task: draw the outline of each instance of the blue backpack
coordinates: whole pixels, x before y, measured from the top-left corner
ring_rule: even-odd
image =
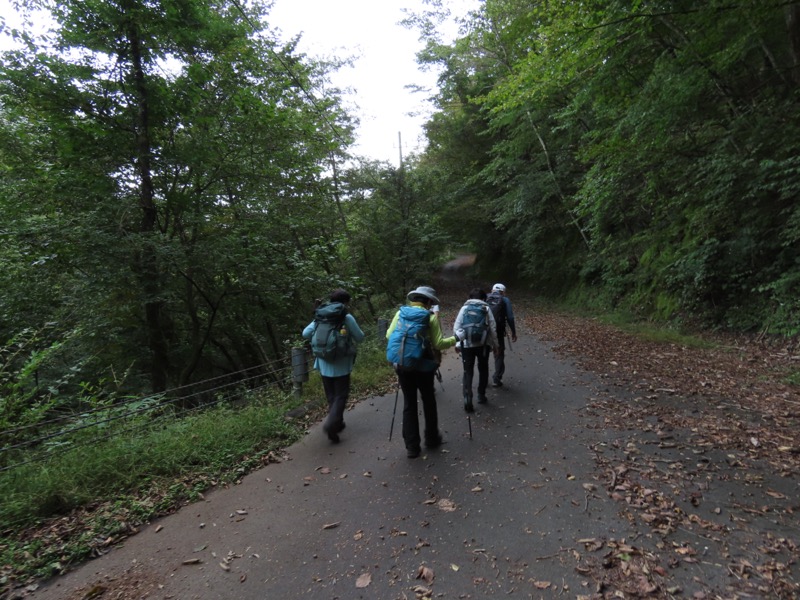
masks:
[[[404,306],[400,308],[397,324],[388,339],[386,355],[387,359],[398,370],[421,371],[435,371],[438,365],[433,357],[428,332],[430,325],[430,313],[426,310],[416,307]]]
[[[471,347],[481,346],[486,343],[489,328],[488,313],[489,308],[487,306],[473,303],[467,303],[462,316],[462,326],[466,335],[466,339]]]

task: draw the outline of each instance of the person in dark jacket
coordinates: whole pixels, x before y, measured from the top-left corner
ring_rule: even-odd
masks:
[[[503,385],[502,381],[505,371],[505,348],[506,326],[509,328],[511,335],[511,341],[516,344],[517,338],[514,315],[511,301],[506,295],[506,286],[501,283],[495,283],[492,289],[492,292],[486,300],[491,305],[493,300],[492,296],[499,297],[499,302],[502,303],[502,308],[493,310],[496,319],[498,343],[498,349],[495,354],[493,380],[493,387],[500,387]]]

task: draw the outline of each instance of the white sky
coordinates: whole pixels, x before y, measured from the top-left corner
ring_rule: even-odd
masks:
[[[436,73],[420,71],[416,62],[416,53],[424,47],[416,32],[398,24],[405,16],[403,9],[420,12],[424,9],[424,0],[274,0],[275,4],[267,20],[272,27],[280,29],[287,38],[302,32],[299,50],[311,56],[358,56],[353,68],[344,67],[332,77],[334,84],[354,89],[347,105],[355,107],[360,120],[355,152],[368,158],[398,164],[401,140],[403,156],[424,149],[424,135],[421,128],[431,110],[425,100],[430,94],[408,90],[404,86],[414,85],[432,90],[436,87]],[[469,9],[477,7],[479,0],[443,0],[455,16],[465,16]],[[448,33],[448,41],[456,34],[454,25]]]
[[[403,9],[419,12],[425,8],[423,0],[274,0],[274,6],[267,20],[271,29],[281,31],[284,41],[300,33],[302,37],[298,50],[312,57],[356,57],[354,68],[344,67],[330,78],[340,88],[353,88],[353,93],[347,99],[347,107],[361,120],[354,152],[367,158],[398,164],[400,154],[399,137],[402,141],[402,156],[424,149],[422,126],[431,110],[424,99],[431,94],[413,92],[404,88],[408,85],[415,85],[433,90],[436,85],[436,74],[419,70],[414,56],[422,47],[416,31],[404,28],[399,23],[404,17]],[[476,8],[481,0],[442,0],[455,16],[464,16],[468,10]],[[0,13],[12,27],[17,25],[9,0],[0,0]],[[448,33],[448,42],[455,34],[454,26]],[[6,46],[0,39],[0,47]]]

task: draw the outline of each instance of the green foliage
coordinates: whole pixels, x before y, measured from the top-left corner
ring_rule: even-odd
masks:
[[[124,11],[112,3],[91,1],[52,4],[56,21],[55,46],[33,38],[20,50],[5,53],[0,64],[0,242],[1,279],[5,292],[0,301],[0,334],[5,342],[30,329],[50,333],[38,341],[37,351],[57,347],[61,361],[79,370],[61,393],[79,394],[78,382],[106,383],[108,393],[140,393],[146,386],[158,391],[261,364],[286,352],[280,343],[306,319],[313,299],[340,283],[357,286],[347,252],[339,252],[343,238],[333,179],[324,174],[331,161],[339,161],[351,139],[351,124],[336,94],[314,95],[332,64],[314,63],[295,55],[293,45],[280,46],[261,30],[264,7],[250,2],[246,15],[238,2],[134,2]],[[39,370],[40,389],[57,386],[64,373]]]
[[[692,2],[678,7],[657,2],[630,4],[612,2],[548,4],[546,8],[512,0],[489,0],[467,21],[463,36],[448,48],[432,42],[419,59],[444,66],[437,110],[430,123],[431,146],[420,162],[426,166],[444,160],[460,168],[445,175],[449,189],[479,188],[493,228],[494,246],[479,248],[495,262],[512,261],[536,289],[661,318],[699,320],[709,326],[742,329],[763,328],[792,335],[797,323],[798,221],[800,112],[797,104],[796,31],[786,33],[784,7],[761,3]],[[468,131],[475,143],[463,146],[457,132]]]

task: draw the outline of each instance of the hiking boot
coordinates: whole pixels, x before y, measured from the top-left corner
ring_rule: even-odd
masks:
[[[489,401],[488,400],[485,394],[478,394],[478,398],[477,400],[478,404],[485,404]]]
[[[469,396],[465,396],[464,399],[464,410],[469,413],[475,412],[474,411],[474,407],[472,401],[472,400]]]
[[[425,443],[426,448],[435,448],[439,447],[443,442],[442,434],[438,431],[435,435],[430,437],[426,436]]]
[[[331,428],[326,426],[322,428],[327,435],[327,436],[330,441],[335,444],[339,444],[340,440],[338,433]]]
[[[502,381],[498,379],[494,379],[492,384],[494,388],[495,387],[502,387]]]
[[[411,447],[407,448],[407,457],[411,459],[416,458],[420,455],[421,451],[421,447]]]

